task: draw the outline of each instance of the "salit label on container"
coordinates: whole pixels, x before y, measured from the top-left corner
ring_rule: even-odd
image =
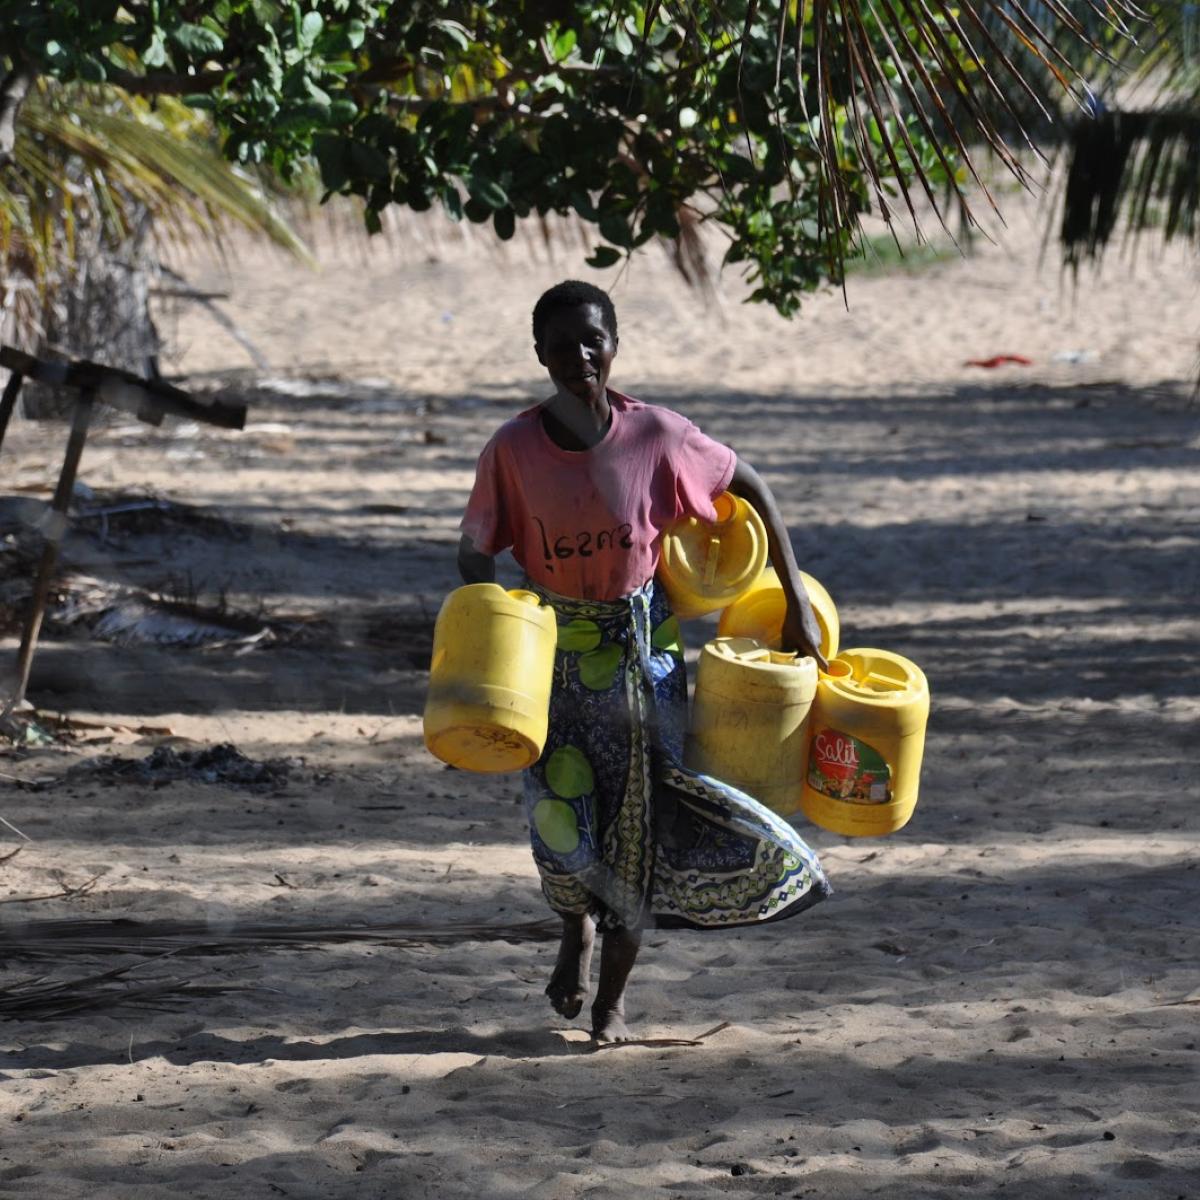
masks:
[[[891,801],[891,772],[887,761],[871,746],[841,731],[825,727],[817,730],[812,739],[807,782],[815,791],[832,798],[861,804],[882,804]]]

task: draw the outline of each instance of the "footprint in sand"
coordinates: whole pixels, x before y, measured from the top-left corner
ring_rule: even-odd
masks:
[[[1157,1160],[1145,1156],[1124,1161],[1115,1168],[1114,1174],[1121,1178],[1134,1179],[1143,1179],[1155,1177],[1162,1174],[1167,1170],[1166,1166]]]

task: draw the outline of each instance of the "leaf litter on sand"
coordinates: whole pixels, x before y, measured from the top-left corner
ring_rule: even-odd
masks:
[[[103,972],[62,981],[52,981],[41,975],[0,986],[0,1019],[48,1020],[123,1004],[156,1008],[175,1008],[192,998],[252,989],[250,985],[202,984],[176,976],[133,979],[130,973],[168,957],[264,949],[309,948],[345,943],[448,945],[474,941],[552,941],[560,935],[559,923],[549,920],[494,924],[464,922],[440,925],[418,922],[334,926],[255,922],[218,927],[204,921],[139,921],[89,918],[15,923],[0,930],[0,961],[57,959],[68,955],[153,954],[151,958]]]
[[[562,933],[559,921],[546,919],[503,923],[470,922],[438,923],[419,921],[328,925],[253,921],[215,924],[205,921],[164,920],[143,922],[130,919],[84,918],[24,922],[0,928],[0,957],[33,959],[72,954],[133,953],[215,953],[260,948],[308,947],[355,942],[431,944],[456,944],[475,941],[554,941]]]
[[[221,995],[249,989],[247,984],[199,984],[190,979],[168,976],[131,978],[132,974],[155,960],[146,960],[98,973],[65,980],[51,980],[44,976],[21,979],[0,987],[0,1020],[49,1020],[121,1005],[160,1009],[177,1008],[193,997]]]
[[[269,789],[284,786],[294,771],[304,767],[303,758],[276,758],[258,761],[246,757],[232,743],[222,743],[194,750],[177,750],[162,744],[142,759],[132,759],[106,755],[70,768],[67,777],[79,777],[111,783],[135,783],[163,786],[169,783],[186,780],[215,784],[228,784],[255,789]]]

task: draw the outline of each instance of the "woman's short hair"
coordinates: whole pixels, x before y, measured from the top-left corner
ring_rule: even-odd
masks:
[[[532,322],[535,344],[541,345],[546,326],[553,313],[565,309],[593,305],[599,308],[605,327],[615,341],[617,337],[617,321],[616,312],[608,293],[588,282],[576,280],[566,280],[550,288],[541,295],[533,309]]]

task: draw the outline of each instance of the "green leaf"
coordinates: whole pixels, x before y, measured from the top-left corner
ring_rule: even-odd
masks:
[[[448,19],[441,19],[431,22],[432,26],[440,30],[450,38],[460,49],[465,51],[470,49],[471,43],[470,33],[460,22]]]
[[[442,190],[441,195],[443,206],[448,216],[455,221],[459,221],[463,218],[464,212],[462,200],[457,188],[451,185]]]
[[[481,224],[491,219],[493,209],[471,196],[464,205],[464,212],[466,216],[472,223]]]
[[[80,57],[77,63],[77,70],[80,78],[86,82],[101,83],[107,79],[107,73],[104,65],[101,60],[91,55],[85,55]]]
[[[353,121],[359,110],[354,101],[346,98],[340,98],[332,101],[328,107],[329,119],[336,123]]]
[[[512,208],[503,208],[496,211],[493,217],[493,226],[498,237],[503,241],[510,240],[515,234],[515,215]]]
[[[626,57],[632,54],[634,49],[633,42],[629,34],[622,26],[618,25],[613,32],[613,42],[616,49],[619,54]]]
[[[579,846],[580,838],[577,820],[571,805],[560,799],[543,798],[537,802],[532,811],[532,823],[539,837],[551,851],[563,855],[572,853]]]
[[[552,51],[555,62],[561,62],[567,59],[576,45],[577,37],[575,29],[567,29],[557,36],[553,42]]]
[[[490,210],[497,210],[509,206],[509,199],[503,187],[493,179],[485,175],[478,174],[466,178],[468,190],[472,198],[484,205]]]
[[[344,136],[332,134],[318,134],[313,139],[312,149],[319,165],[324,186],[331,192],[340,191],[349,180],[349,150],[352,143]]]
[[[360,141],[352,141],[349,145],[349,160],[351,169],[355,175],[372,180],[380,180],[387,179],[389,174],[389,165],[387,157],[374,146]]]
[[[620,647],[611,643],[607,643],[580,656],[578,663],[580,679],[584,686],[593,691],[604,691],[611,687],[616,677],[623,655]]]
[[[280,111],[272,121],[274,131],[302,133],[327,125],[329,116],[328,107],[307,104]]]
[[[602,635],[600,627],[596,622],[583,618],[576,618],[559,626],[557,636],[557,650],[568,652],[585,652],[596,648],[600,643]]]
[[[547,784],[556,795],[564,799],[574,799],[589,793],[594,789],[595,781],[592,767],[583,753],[573,746],[565,745],[555,750],[546,762],[545,773]]]
[[[570,202],[577,214],[588,221],[596,221],[598,214],[587,191],[577,190],[571,193]]]
[[[332,101],[330,95],[316,84],[312,79],[304,76],[303,83],[303,93],[309,99],[328,108]]]
[[[678,618],[672,614],[652,632],[651,643],[653,648],[665,651],[677,657],[683,657],[684,648],[680,626]]]
[[[632,245],[633,238],[627,219],[624,214],[614,211],[603,212],[599,221],[599,230],[602,236],[610,242],[617,246],[628,248]]]
[[[201,25],[182,23],[170,31],[170,39],[191,58],[196,59],[212,56],[220,53],[224,47],[223,39],[212,30]]]
[[[301,22],[298,41],[301,47],[306,50],[310,49],[324,28],[324,21],[320,13],[313,11],[306,13]]]
[[[162,31],[156,28],[153,33],[150,42],[142,52],[141,60],[145,66],[153,68],[161,67],[167,64],[168,60],[164,35]]]
[[[585,260],[588,266],[598,269],[603,269],[613,266],[623,257],[620,251],[610,246],[601,245],[597,247],[593,254]]]

